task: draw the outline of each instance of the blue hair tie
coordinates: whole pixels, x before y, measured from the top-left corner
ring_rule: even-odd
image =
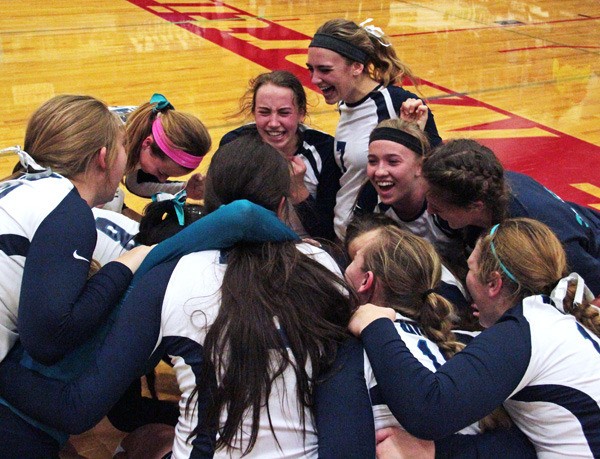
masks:
[[[153,94],[150,100],[150,104],[155,104],[157,105],[153,108],[153,112],[158,112],[167,109],[174,109],[174,106],[168,101],[164,95],[158,93],[154,93],[156,94]]]
[[[179,225],[183,227],[185,224],[185,216],[184,209],[187,197],[187,193],[185,189],[183,189],[174,195],[167,193],[162,192],[154,194],[151,198],[153,202],[157,202],[169,200],[173,203],[173,205],[177,218]]]
[[[499,258],[496,251],[493,241],[490,238],[490,246],[492,253],[499,264],[502,271],[515,283],[519,284],[516,278],[506,267]],[[497,230],[500,224],[497,224],[491,228],[489,235],[493,237]]]

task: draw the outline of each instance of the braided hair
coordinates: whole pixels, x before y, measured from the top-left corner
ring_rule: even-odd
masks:
[[[507,186],[504,179],[504,168],[492,150],[471,139],[455,139],[443,144],[426,157],[423,163],[422,172],[424,178],[430,186],[430,192],[443,201],[459,207],[466,207],[477,201],[482,201],[486,208],[492,212],[492,223],[500,222],[506,219],[509,195]]]

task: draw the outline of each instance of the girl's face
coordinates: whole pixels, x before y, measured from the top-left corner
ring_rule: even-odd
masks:
[[[356,62],[348,64],[346,58],[335,52],[324,48],[310,47],[308,50],[308,56],[307,67],[311,75],[311,82],[317,86],[321,91],[327,104],[335,104],[341,101],[352,102],[356,102],[353,96],[357,91],[357,77],[362,73],[363,65]]]
[[[395,207],[400,206],[416,192],[420,190],[421,184],[420,178],[421,174],[421,158],[415,153],[403,145],[387,140],[376,140],[369,145],[369,149],[367,169],[367,175],[377,192],[382,203]]]
[[[468,260],[468,266],[469,270],[466,277],[466,285],[473,301],[474,315],[478,318],[479,322],[484,328],[488,328],[495,324],[499,318],[503,315],[504,310],[498,307],[497,302],[490,295],[489,282],[482,283],[478,277],[479,269],[479,264],[481,249],[479,240]]]
[[[346,269],[345,274],[345,278],[349,285],[356,291],[360,301],[362,303],[366,302],[371,295],[371,291],[365,291],[361,288],[364,284],[367,274],[364,270],[364,250],[368,245],[372,241],[377,237],[379,231],[375,229],[362,234],[353,239],[348,246],[348,257],[352,260]]]
[[[170,158],[166,156],[162,158],[155,155],[152,150],[152,145],[154,141],[153,136],[148,136],[144,141],[142,145],[142,149],[140,153],[139,165],[142,170],[147,173],[156,176],[159,182],[163,183],[170,177],[178,177],[188,174],[190,170],[178,164]]]
[[[465,207],[455,205],[440,197],[441,193],[437,192],[433,193],[430,187],[426,193],[427,209],[429,213],[437,215],[448,223],[449,226],[454,229],[459,229],[470,225],[474,225],[478,226],[481,218],[481,206],[470,205]]]
[[[261,86],[255,94],[255,107],[253,112],[258,132],[265,143],[269,144],[289,159],[295,154],[298,146],[298,126],[303,120],[305,114],[299,111],[294,99],[294,95],[291,89],[267,83]]]
[[[125,132],[119,132],[116,144],[117,146],[113,160],[108,169],[107,188],[111,190],[107,192],[107,199],[105,202],[112,200],[119,184],[123,177],[127,161],[127,154],[125,148]]]

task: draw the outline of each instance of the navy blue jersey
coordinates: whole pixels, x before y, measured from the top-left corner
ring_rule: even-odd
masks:
[[[564,201],[555,194],[530,177],[521,173],[506,171],[505,175],[510,194],[508,217],[526,217],[538,220],[546,224],[552,229],[564,246],[567,256],[569,270],[576,272],[584,278],[591,291],[596,295],[600,295],[600,215],[591,209],[574,203]]]

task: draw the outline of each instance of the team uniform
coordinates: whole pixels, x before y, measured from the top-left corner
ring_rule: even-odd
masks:
[[[102,266],[114,260],[137,245],[134,240],[135,235],[139,232],[139,223],[131,219],[120,213],[100,208],[92,208],[94,216],[97,233],[97,241],[93,256]]]
[[[596,295],[600,295],[600,214],[589,208],[573,203],[564,201],[542,185],[526,175],[506,170],[505,175],[510,194],[508,216],[512,218],[517,217],[528,217],[541,221],[550,227],[562,243],[565,249],[570,270],[578,273],[584,278],[591,291]]]
[[[308,237],[317,237],[333,241],[335,237],[333,226],[334,209],[336,201],[336,195],[340,187],[339,181],[341,176],[341,172],[335,161],[333,154],[333,137],[321,131],[313,129],[300,123],[298,130],[299,145],[295,155],[300,156],[306,166],[306,172],[304,178],[304,182],[309,192],[309,196],[303,203],[293,206]],[[227,133],[221,140],[220,145],[224,145],[238,137],[248,134],[257,134],[256,123],[250,123]]]
[[[474,338],[469,345],[433,373],[415,358],[388,319],[378,319],[362,330],[361,339],[366,350],[383,397],[391,411],[407,430],[421,438],[439,439],[481,418],[502,403],[515,423],[533,443],[539,458],[600,457],[600,388],[597,383],[597,376],[600,372],[600,339],[576,321],[574,317],[554,308],[549,297],[532,295],[507,311],[497,323]]]
[[[339,105],[340,118],[336,129],[334,149],[335,160],[342,172],[340,187],[336,199],[334,225],[337,236],[343,241],[345,234],[345,230],[351,215],[359,191],[366,180],[366,173],[369,138],[371,131],[383,120],[397,118],[403,102],[410,98],[418,98],[418,96],[397,86],[379,86],[357,103],[350,104],[342,101]],[[441,143],[432,113],[430,113],[425,127],[431,146],[436,146]]]
[[[226,265],[226,253],[221,251],[207,251],[188,254],[177,260],[164,262],[148,271],[130,293],[112,330],[97,357],[97,363],[65,391],[63,383],[46,380],[43,391],[28,376],[23,379],[18,403],[41,419],[52,419],[58,427],[71,432],[84,431],[100,419],[108,406],[115,402],[115,387],[127,387],[130,380],[142,373],[151,352],[155,349],[154,357],[167,356],[173,365],[182,394],[180,405],[180,416],[173,448],[173,458],[212,457],[214,435],[201,429],[199,434],[188,441],[189,434],[198,426],[205,409],[207,393],[202,386],[186,412],[186,407],[192,391],[199,380],[205,334],[216,316],[220,305],[220,289]],[[302,425],[298,415],[300,404],[296,398],[296,385],[295,376],[291,368],[275,381],[268,402],[276,439],[271,432],[265,406],[261,412],[259,436],[249,457],[317,457],[317,432],[310,413],[306,411],[306,425]],[[321,249],[304,243],[297,246],[300,251],[315,259],[334,272],[341,274],[334,260]],[[232,456],[239,456],[249,438],[243,438]],[[131,324],[139,321],[144,316],[144,327],[136,327],[136,334],[131,334]],[[215,457],[229,457],[228,451],[215,451]],[[252,419],[245,418],[243,430],[248,431]],[[373,444],[373,436],[359,441]],[[2,386],[6,389],[7,379],[0,376]],[[358,440],[363,434],[359,431],[353,439]],[[39,403],[42,396],[49,403]],[[324,426],[323,430],[325,435],[329,426]]]
[[[0,189],[0,265],[3,271],[0,280],[0,360],[4,359],[18,338],[31,357],[44,364],[53,364],[86,340],[107,317],[133,278],[131,271],[122,263],[109,263],[94,276],[87,280],[96,240],[96,233],[92,211],[69,180],[58,174],[45,171],[2,183]],[[5,418],[13,413],[3,409],[1,426],[9,424]]]

